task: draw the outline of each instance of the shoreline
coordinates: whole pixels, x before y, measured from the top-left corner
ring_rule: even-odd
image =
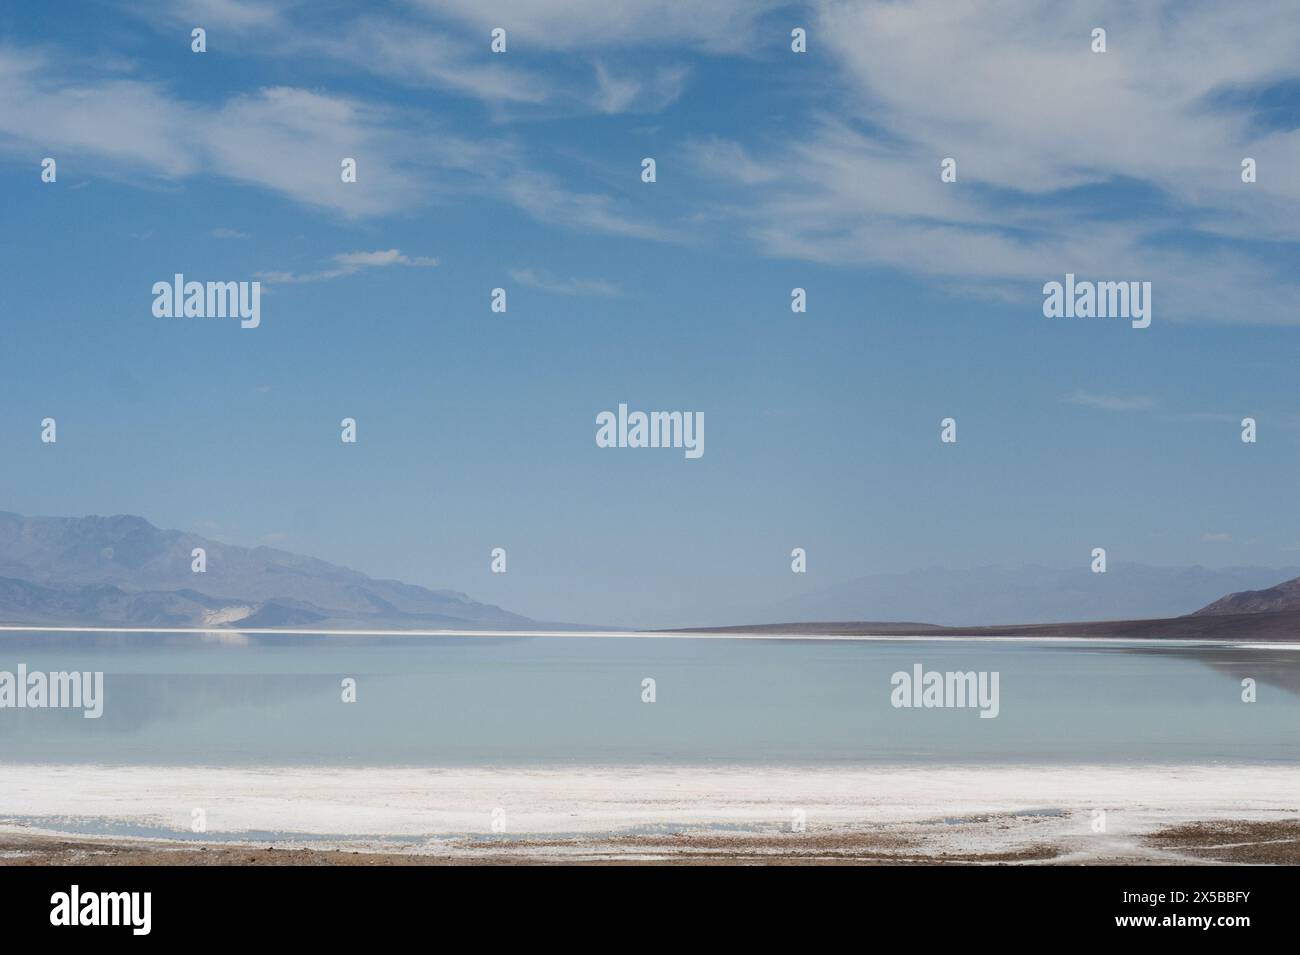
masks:
[[[220,642],[237,642],[244,638],[273,636],[320,637],[498,639],[533,639],[537,638],[723,640],[831,642],[953,642],[1163,646],[1188,647],[1218,647],[1240,649],[1300,650],[1300,642],[1290,636],[1273,640],[1265,636],[1219,637],[1156,637],[1018,632],[1030,630],[1024,624],[998,628],[982,628],[982,632],[970,632],[955,628],[937,628],[935,633],[921,631],[870,633],[728,628],[709,630],[628,631],[614,630],[437,630],[248,628],[159,628],[71,626],[32,626],[0,624],[0,639],[6,634],[125,634],[130,635],[197,636]]]
[[[1236,820],[1200,821],[1161,828],[1138,838],[1094,836],[1090,845],[1027,830],[1022,818],[994,816],[964,824],[982,830],[977,841],[987,842],[988,830],[1014,831],[1003,846],[961,847],[961,836],[938,843],[909,828],[758,835],[680,833],[673,836],[626,836],[597,839],[502,840],[477,839],[405,848],[372,844],[314,845],[286,840],[255,840],[221,843],[67,835],[0,826],[0,866],[239,866],[592,865],[930,865],[1180,865],[1300,865],[1300,820],[1268,821]]]
[[[130,767],[6,765],[0,790],[0,864],[145,864],[187,860],[186,864],[336,864],[627,862],[778,862],[1096,864],[1191,862],[1300,863],[1300,766],[900,766],[829,768],[598,767],[555,769],[435,769]],[[194,811],[203,810],[206,832],[190,832]]]

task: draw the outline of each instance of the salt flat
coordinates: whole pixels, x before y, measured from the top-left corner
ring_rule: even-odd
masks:
[[[75,820],[121,823],[190,836],[194,809],[204,809],[208,837],[221,838],[252,831],[296,836],[433,838],[493,833],[494,809],[510,835],[584,834],[605,835],[654,827],[713,828],[752,832],[788,831],[799,809],[810,831],[995,815],[1046,813],[1087,833],[1097,810],[1105,810],[1107,831],[1139,833],[1190,820],[1275,818],[1300,811],[1300,768],[1287,766],[1133,766],[1103,765],[1028,767],[726,768],[676,767],[520,769],[111,767],[36,765],[5,766],[0,779],[0,817],[19,817],[55,831]]]

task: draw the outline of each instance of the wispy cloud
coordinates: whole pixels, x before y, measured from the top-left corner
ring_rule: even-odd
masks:
[[[604,280],[596,279],[561,278],[543,269],[526,268],[510,270],[509,275],[513,281],[522,285],[561,295],[580,296],[615,297],[620,294],[620,288],[615,284]]]
[[[0,46],[0,146],[14,153],[42,148],[58,157],[59,153],[89,153],[109,163],[121,163],[147,175],[175,178],[196,172],[200,165],[189,142],[193,117],[186,105],[173,101],[160,85],[106,77],[96,84],[60,82],[59,64],[42,53]]]
[[[451,0],[409,0],[390,16],[381,6],[350,16],[332,10],[324,15],[304,2],[284,4],[244,0],[137,0],[134,9],[152,24],[168,24],[168,29],[200,23],[214,25],[229,33],[257,32],[258,43],[241,45],[229,52],[306,62],[312,59],[369,72],[395,84],[476,98],[491,105],[580,112],[655,112],[680,96],[688,71],[683,65],[623,61],[616,72],[605,62],[607,54],[645,47],[746,55],[763,47],[760,21],[779,4],[774,0],[714,0],[706,5],[669,0],[643,0],[630,4],[569,0],[482,3]],[[498,26],[507,30],[509,56],[489,55],[490,32]]]
[[[250,237],[245,233],[234,229],[226,228],[213,228],[210,233],[212,237],[227,240],[241,240]]]
[[[406,214],[452,196],[474,193],[488,200],[512,204],[539,221],[578,230],[657,240],[672,238],[668,230],[630,215],[610,195],[570,190],[559,177],[536,168],[536,155],[507,137],[475,138],[457,135],[408,110],[319,91],[280,86],[263,88],[214,103],[184,101],[161,84],[132,80],[64,77],[64,62],[47,54],[0,47],[0,151],[26,157],[38,149],[80,163],[126,182],[179,181],[202,174],[213,174],[271,191],[300,204],[354,218]],[[357,160],[357,181],[343,183],[340,173],[344,157]]]
[[[209,29],[216,27],[231,31],[261,30],[281,21],[282,14],[295,5],[294,0],[281,0],[277,3],[264,2],[260,0],[168,0],[168,10],[177,20]]]
[[[1088,392],[1079,390],[1063,396],[1062,400],[1070,404],[1109,411],[1122,412],[1152,410],[1157,406],[1157,402],[1149,396],[1137,395],[1130,396]]]
[[[487,51],[489,31],[483,31],[478,46],[423,24],[368,16],[349,23],[346,29],[333,29],[326,32],[289,30],[274,40],[267,53],[322,57],[352,68],[362,69],[405,87],[437,89],[494,103],[540,106],[559,97],[555,78],[500,57],[473,54],[472,50]]]
[[[691,72],[685,57],[776,55],[774,70],[802,60],[785,49],[789,26],[770,0],[722,0],[704,5],[665,0],[613,5],[603,0],[410,0],[388,12],[347,13],[267,0],[135,0],[128,6],[161,31],[196,23],[259,42],[212,46],[225,54],[294,60],[296,83],[197,100],[176,94],[170,73],[154,81],[45,50],[0,47],[0,149],[22,157],[47,149],[128,180],[222,176],[349,219],[406,214],[466,194],[512,205],[542,223],[579,231],[656,241],[685,241],[712,229],[729,240],[738,234],[769,256],[842,265],[880,266],[925,277],[952,293],[1023,305],[1062,273],[1153,281],[1157,320],[1198,319],[1284,324],[1300,323],[1300,280],[1284,262],[1300,239],[1300,178],[1283,173],[1300,163],[1300,130],[1259,121],[1267,93],[1293,76],[1300,10],[1291,0],[1261,0],[1249,19],[1211,5],[1155,4],[1138,12],[1122,0],[1060,11],[1026,0],[953,6],[939,0],[815,0],[809,12],[820,109],[781,117],[743,142],[719,136],[680,143],[677,184],[700,188],[692,229],[678,228],[655,203],[637,206],[563,170],[522,124],[503,134],[508,118],[661,110],[684,95]],[[409,87],[486,102],[492,135],[449,127],[443,111],[412,103]],[[1089,53],[1091,27],[1111,23],[1111,52]],[[331,93],[328,82],[361,70],[380,79]],[[511,52],[501,57],[488,52],[489,30],[507,27]],[[1259,182],[1241,184],[1238,163],[1247,154],[1259,161]],[[958,182],[940,183],[938,161],[951,155],[958,163]],[[341,183],[338,163],[346,156],[358,160],[357,182]]]
[[[748,53],[763,44],[758,27],[764,15],[781,5],[778,0],[711,0],[707,3],[694,3],[681,0],[640,0],[624,3],[601,0],[497,0],[491,4],[476,0],[411,0],[414,6],[432,15],[472,25],[484,38],[493,27],[505,26],[520,48],[571,52],[644,46],[663,46],[729,53]]]
[[[329,280],[354,274],[363,269],[398,265],[418,267],[436,267],[439,263],[438,258],[419,256],[408,256],[395,249],[378,251],[339,253],[332,257],[335,267],[308,273],[296,273],[284,271],[267,271],[255,273],[255,277],[268,284],[301,284]]]
[[[76,80],[62,75],[61,61],[44,55],[0,48],[0,149],[24,155],[37,148],[126,181],[158,179],[173,181],[208,172],[281,193],[297,202],[356,216],[395,212],[423,198],[428,191],[410,163],[396,157],[422,157],[421,137],[403,129],[386,111],[343,97],[284,87],[267,88],[231,98],[216,106],[182,101],[161,85],[135,80]],[[339,168],[344,157],[356,158],[360,169],[357,183],[342,183]]]
[[[634,238],[672,241],[680,238],[668,229],[625,215],[609,196],[595,193],[576,193],[565,188],[551,175],[540,172],[526,171],[509,176],[500,183],[503,193],[515,204],[538,220],[575,229],[600,232]]]
[[[683,152],[687,160],[706,174],[719,177],[730,176],[745,186],[771,182],[779,177],[780,171],[774,162],[765,163],[757,161],[743,145],[714,135],[707,139],[690,141]]]
[[[1204,534],[1200,537],[1201,542],[1218,543],[1224,543],[1231,542],[1232,538],[1231,534],[1226,532],[1213,532]]]
[[[615,114],[634,110],[658,112],[677,100],[684,90],[689,70],[686,66],[674,65],[657,68],[648,73],[617,72],[598,60],[594,65],[598,91],[592,101],[601,112]]]
[[[1157,290],[1158,320],[1205,319],[1283,324],[1300,322],[1300,286],[1291,270],[1272,266],[1251,242],[1300,242],[1300,178],[1282,175],[1248,185],[1240,183],[1240,160],[1247,155],[1274,169],[1292,169],[1300,152],[1300,130],[1272,131],[1255,123],[1249,98],[1224,109],[1213,96],[1219,89],[1265,90],[1293,74],[1300,8],[1283,0],[1265,0],[1246,25],[1214,5],[1155,4],[1140,12],[1119,1],[1055,10],[1027,0],[959,5],[933,0],[878,2],[817,2],[813,37],[838,68],[841,87],[827,91],[825,111],[797,136],[771,139],[767,147],[718,140],[696,145],[692,155],[717,183],[732,228],[741,227],[768,255],[836,264],[884,266],[936,278],[952,289],[1032,299],[1047,279],[1066,273],[1150,279]],[[1110,24],[1111,51],[1093,55],[1088,46],[1092,26]],[[1083,190],[1103,191],[1112,215],[1099,217]],[[938,163],[947,156],[957,160],[957,182],[941,183]],[[1136,194],[1147,201],[1124,213]]]

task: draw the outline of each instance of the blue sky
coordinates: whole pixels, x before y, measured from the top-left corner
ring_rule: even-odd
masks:
[[[721,619],[848,578],[925,566],[1085,564],[1094,545],[1115,562],[1291,565],[1297,552],[1300,169],[1300,11],[1293,4],[1251,3],[1251,16],[1209,4],[1081,5],[819,4],[431,0],[361,5],[192,0],[9,6],[0,15],[0,185],[8,240],[0,296],[0,507],[31,514],[131,513],[236,543],[273,545],[428,586],[453,588],[538,618],[660,627]],[[178,272],[196,280],[263,280],[262,324],[154,318],[150,286]],[[1153,282],[1153,323],[1043,318],[1041,285],[1065,276]],[[643,410],[703,411],[707,453],[596,448],[595,415],[622,402]],[[358,158],[358,183],[339,182],[341,157]],[[508,548],[509,573],[488,572],[494,546]],[[57,418],[58,444],[40,444],[39,421]],[[359,422],[356,446],[339,442],[340,418]],[[794,546],[808,549],[808,575],[789,572]],[[1258,419],[1259,443],[1241,443],[1239,420]],[[957,445],[938,442],[944,416],[958,420]],[[808,289],[808,314],[790,312],[792,287]],[[939,182],[940,159],[957,158],[958,182]],[[492,27],[507,29],[508,53],[490,54]],[[789,51],[794,26],[808,29],[808,54]],[[489,312],[490,289],[508,291],[508,313]],[[208,53],[190,52],[192,27],[206,28]],[[1107,28],[1107,53],[1089,51],[1094,26]],[[1258,182],[1240,182],[1244,156],[1258,160]],[[58,159],[57,183],[39,179],[44,156]],[[658,182],[640,181],[644,156],[656,158]]]

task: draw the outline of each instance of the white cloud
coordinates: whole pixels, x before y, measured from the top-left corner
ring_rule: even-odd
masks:
[[[588,3],[583,0],[518,4],[408,3],[400,17],[365,12],[351,17],[303,3],[279,4],[238,0],[138,0],[132,10],[160,30],[211,24],[230,34],[257,33],[257,43],[227,44],[225,52],[308,62],[312,57],[366,71],[405,87],[428,88],[476,98],[494,106],[588,112],[658,111],[680,96],[688,70],[680,66],[622,64],[616,76],[596,58],[603,51],[658,44],[715,51],[747,52],[757,48],[757,21],[773,4],[772,0],[716,0],[704,7],[671,0],[643,0],[635,4]],[[508,28],[510,56],[490,54],[490,31],[498,25]],[[209,38],[210,49],[222,49],[220,35]],[[588,64],[597,67],[596,84],[589,82]]]
[[[419,200],[426,191],[419,176],[389,157],[421,155],[421,145],[380,110],[343,98],[283,86],[233,98],[216,107],[179,101],[160,85],[130,80],[73,83],[60,77],[59,63],[37,54],[0,50],[0,149],[28,156],[35,148],[60,160],[60,172],[92,170],[130,180],[155,177],[176,180],[207,172],[277,191],[299,202],[357,216],[397,211]],[[342,184],[339,165],[343,157],[356,158],[361,170],[356,183]]]
[[[775,164],[767,164],[757,161],[745,147],[738,143],[715,136],[707,140],[697,140],[689,143],[684,152],[686,158],[705,174],[722,178],[731,178],[740,183],[750,185],[771,182],[781,174]]]
[[[1157,403],[1151,397],[1139,395],[1127,396],[1076,391],[1063,397],[1063,401],[1076,405],[1110,411],[1139,411],[1155,409]]]
[[[210,233],[212,237],[220,239],[235,240],[239,240],[249,238],[248,234],[234,229],[220,227],[212,229]]]
[[[1242,147],[1263,145],[1250,139],[1248,111],[1207,109],[1206,96],[1226,86],[1247,86],[1291,75],[1300,45],[1300,8],[1287,0],[1266,0],[1253,6],[1251,18],[1212,4],[1153,3],[1138,7],[1120,0],[1084,5],[1047,6],[1027,0],[959,5],[929,0],[901,4],[821,2],[818,31],[838,58],[855,89],[861,113],[886,122],[892,133],[923,148],[931,157],[958,156],[966,179],[1039,194],[1122,176],[1158,184],[1185,198],[1209,189],[1221,199],[1241,193],[1238,175]],[[1091,29],[1100,23],[1109,27],[1109,53],[1093,54],[1089,48]],[[1300,185],[1275,177],[1275,187],[1300,197]]]
[[[322,32],[305,29],[282,31],[264,50],[270,55],[319,56],[379,75],[391,82],[412,88],[430,88],[478,99],[497,107],[546,113],[598,113],[659,112],[681,97],[690,70],[681,64],[622,64],[615,70],[599,54],[608,44],[594,43],[582,48],[590,53],[594,84],[585,62],[568,52],[555,53],[547,46],[520,46],[524,41],[511,38],[513,56],[488,53],[488,30],[469,36],[467,27],[442,27],[376,17],[363,17],[347,25],[346,29]]]
[[[833,84],[816,89],[820,114],[779,118],[781,138],[744,145],[718,137],[686,144],[685,156],[719,185],[690,230],[746,235],[768,255],[839,264],[884,266],[933,278],[951,291],[1024,306],[1048,280],[1065,274],[1153,281],[1155,322],[1188,318],[1285,323],[1300,322],[1300,281],[1240,239],[1300,242],[1300,132],[1252,126],[1250,92],[1295,75],[1300,45],[1300,8],[1288,0],[1262,0],[1249,17],[1210,5],[1133,5],[1111,0],[1086,10],[1014,0],[996,3],[822,1],[813,6],[811,57],[831,67]],[[538,153],[504,137],[477,140],[442,129],[426,110],[389,110],[369,100],[294,87],[270,87],[214,103],[182,100],[163,85],[113,75],[96,82],[60,78],[68,61],[0,46],[0,148],[25,156],[48,148],[72,164],[173,181],[208,172],[264,188],[303,204],[355,218],[405,213],[452,195],[505,200],[543,223],[631,238],[681,241],[681,233],[632,214],[622,202],[538,167]],[[788,25],[764,2],[661,0],[615,5],[603,0],[410,0],[417,14],[400,19],[368,14],[335,22],[312,6],[236,0],[189,0],[180,7],[136,3],[163,24],[207,19],[222,29],[254,31],[260,42],[240,46],[270,56],[323,57],[325,69],[366,69],[396,82],[482,98],[498,120],[510,109],[544,117],[574,107],[611,113],[661,109],[681,96],[689,71],[671,61],[685,52],[770,54],[788,63]],[[510,55],[490,55],[487,32],[496,25],[510,31]],[[1090,29],[1103,21],[1109,29],[1109,53],[1088,52]],[[1259,160],[1260,182],[1244,186],[1237,175],[1243,154]],[[1104,207],[1087,206],[1073,190],[1087,185],[1108,189]],[[1117,182],[1152,200],[1126,216]],[[958,159],[958,183],[940,183],[937,162],[946,155]],[[346,155],[359,160],[358,183],[340,183],[338,161]],[[1221,109],[1228,93],[1243,104]]]
[[[758,30],[761,18],[780,4],[774,0],[643,0],[616,2],[607,0],[475,0],[412,0],[413,5],[427,12],[473,25],[486,40],[492,28],[506,28],[511,50],[540,49],[566,51],[657,45],[688,47],[714,52],[748,53],[764,42]],[[787,43],[788,30],[774,34],[772,42]]]
[[[108,79],[96,85],[58,83],[56,66],[42,54],[0,47],[0,142],[12,152],[39,150],[60,160],[60,172],[78,169],[76,154],[84,152],[157,176],[173,178],[191,174],[200,167],[184,136],[176,137],[176,131],[191,128],[194,114],[185,105],[175,102],[157,85],[132,80]]]
[[[621,293],[619,287],[613,283],[598,279],[560,278],[543,269],[526,268],[510,270],[509,275],[513,281],[522,285],[561,295],[580,296],[615,297]]]
[[[398,265],[421,267],[436,267],[439,263],[438,258],[419,256],[408,256],[395,249],[368,252],[363,251],[335,254],[331,260],[337,264],[331,268],[309,273],[296,273],[284,271],[267,271],[255,273],[255,277],[268,284],[301,284],[338,278],[354,274],[362,269]]]
[[[665,108],[680,97],[684,89],[689,69],[683,66],[664,66],[641,77],[633,73],[616,74],[604,62],[598,61],[594,65],[598,91],[592,101],[600,111],[609,114],[637,111],[657,112]]]
[[[652,224],[629,218],[619,212],[611,198],[602,194],[572,192],[560,186],[553,176],[541,172],[525,171],[510,175],[500,183],[501,190],[511,201],[538,220],[570,228],[600,232],[627,237],[668,241],[675,239],[673,233]]]
[[[319,33],[308,30],[289,31],[275,40],[268,52],[324,56],[376,74],[405,86],[439,88],[493,102],[540,105],[558,96],[552,80],[542,73],[516,65],[514,61],[489,55],[486,32],[479,47],[472,47],[466,40],[418,24],[368,17],[349,23],[345,29]]]
[[[266,3],[255,0],[168,0],[168,10],[174,20],[210,30],[214,27],[235,31],[260,30],[279,21],[287,9],[295,5],[293,0],[283,0],[276,4]]]
[[[535,156],[507,139],[469,139],[429,125],[423,118],[352,98],[290,87],[269,87],[212,105],[182,102],[160,85],[134,81],[73,82],[60,76],[60,62],[36,53],[0,47],[0,150],[27,158],[37,149],[60,160],[60,173],[93,171],[135,182],[159,178],[172,182],[207,173],[270,190],[298,203],[355,218],[407,213],[445,196],[473,194],[492,200],[510,202],[538,220],[571,228],[639,238],[667,239],[665,230],[627,216],[610,196],[568,190],[554,176],[534,170]],[[357,182],[341,182],[341,159],[357,160]]]
[[[1224,543],[1231,542],[1232,538],[1231,534],[1224,532],[1214,532],[1203,534],[1200,539],[1202,542],[1217,543]]]
[[[1042,283],[1070,271],[1080,275],[1153,281],[1156,321],[1191,319],[1295,323],[1300,283],[1235,239],[1300,241],[1300,176],[1276,175],[1248,186],[1240,182],[1240,159],[1248,154],[1275,172],[1300,166],[1300,132],[1256,134],[1247,108],[1213,109],[1216,90],[1257,88],[1293,75],[1300,48],[1300,6],[1269,0],[1247,18],[1211,5],[1045,6],[1025,0],[997,3],[827,1],[818,4],[812,37],[837,62],[844,89],[826,93],[824,112],[784,142],[759,150],[720,140],[693,145],[695,163],[744,195],[720,199],[737,223],[770,255],[839,264],[881,265],[937,278],[954,291],[1022,302],[1037,297]],[[1085,186],[1106,187],[1105,216],[1069,191]],[[1090,53],[1090,30],[1101,22],[1109,27],[1109,53]],[[938,163],[947,156],[957,159],[958,182],[941,183]],[[1126,216],[1118,196],[1146,196],[1141,210]],[[1192,234],[1199,242],[1170,241]]]
[[[357,268],[383,266],[398,264],[411,266],[434,267],[439,264],[438,258],[421,256],[412,257],[402,254],[398,248],[380,251],[341,253],[334,256],[335,260],[345,267]]]
[[[302,203],[336,210],[352,217],[394,212],[421,200],[427,191],[413,165],[402,164],[397,157],[413,155],[418,147],[382,111],[350,99],[290,87],[276,87],[228,100],[194,132],[208,161],[224,176],[272,189]],[[357,182],[341,182],[341,160],[346,157],[357,160]]]

